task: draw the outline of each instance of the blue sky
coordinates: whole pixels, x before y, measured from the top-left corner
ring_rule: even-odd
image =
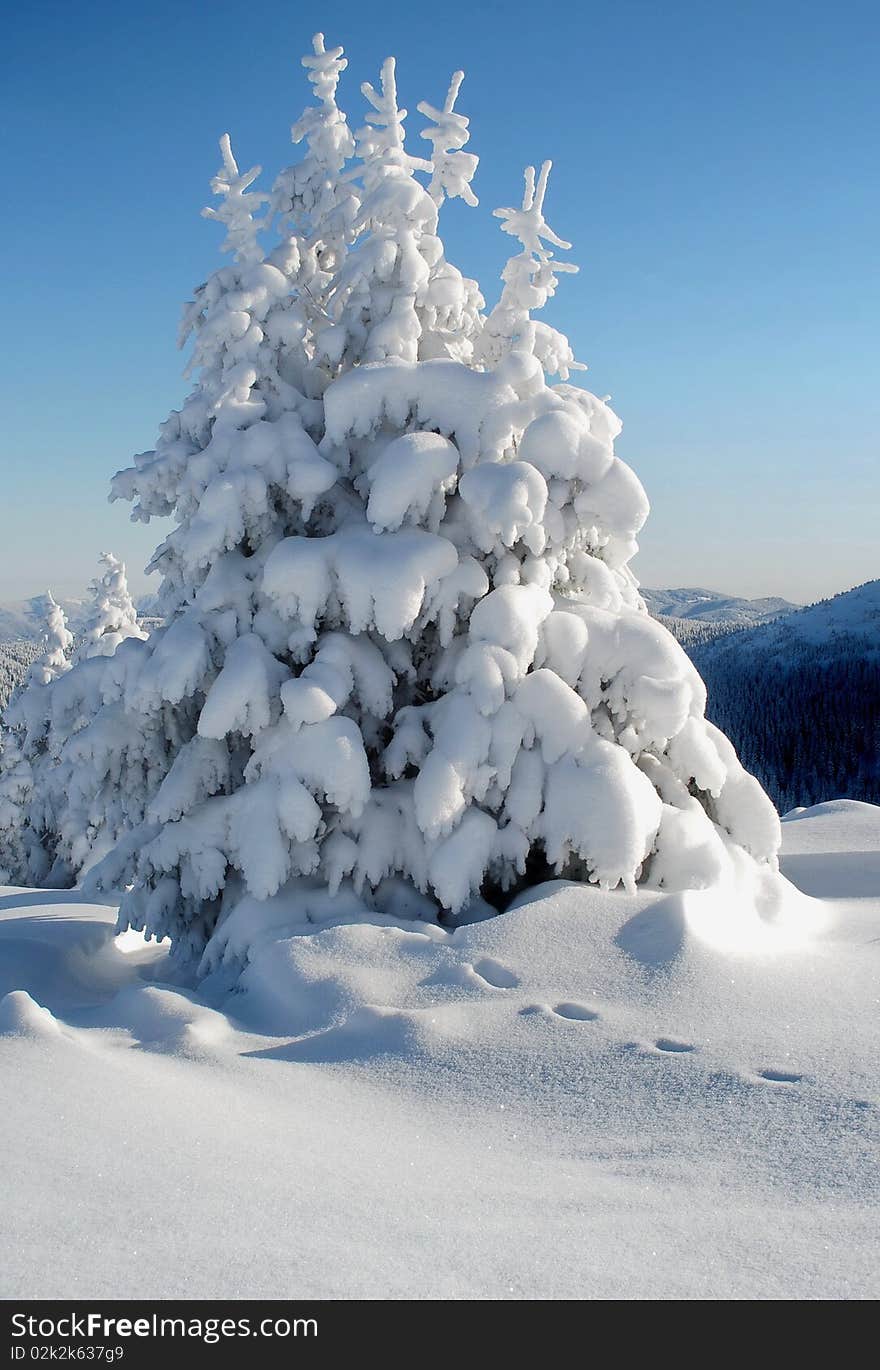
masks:
[[[564,278],[547,314],[591,368],[582,382],[611,398],[626,425],[617,450],[640,473],[653,505],[635,570],[646,585],[694,585],[808,601],[878,576],[878,362],[880,181],[876,166],[880,11],[872,0],[711,3],[706,0],[619,0],[552,9],[510,0],[503,9],[449,0],[444,5],[313,3],[50,3],[37,0],[4,29],[0,114],[6,152],[6,207],[0,227],[4,281],[0,359],[0,456],[3,504],[0,599],[20,598],[50,585],[60,594],[80,591],[105,547],[124,555],[138,590],[148,585],[139,572],[163,531],[130,525],[127,506],[106,504],[109,475],[154,441],[157,425],[186,393],[174,341],[181,303],[220,261],[220,229],[198,217],[218,162],[217,137],[228,129],[241,164],[263,163],[267,180],[294,157],[288,129],[309,97],[298,60],[317,27],[345,46],[351,63],[339,92],[354,127],[364,111],[359,86],[393,52],[413,135],[421,125],[417,100],[441,101],[452,69],[468,73],[458,106],[470,115],[480,209],[451,204],[440,221],[449,256],[494,300],[508,245],[490,211],[517,198],[525,163],[553,158],[547,219],[573,246],[581,274]]]

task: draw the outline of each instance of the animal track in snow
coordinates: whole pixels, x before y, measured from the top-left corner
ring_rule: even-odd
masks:
[[[697,1049],[694,1044],[689,1043],[666,1037],[661,1037],[655,1041],[654,1046],[657,1051],[668,1054],[684,1054],[693,1052]]]
[[[519,985],[519,977],[501,963],[491,958],[482,958],[473,964],[472,968],[475,974],[493,988],[500,989],[512,989]]]
[[[772,1083],[793,1085],[801,1082],[804,1077],[798,1073],[772,1069],[758,1071],[759,1078],[765,1081]]]
[[[555,1005],[551,1011],[555,1016],[572,1021],[588,1022],[598,1020],[599,1014],[579,1002],[565,1001]]]

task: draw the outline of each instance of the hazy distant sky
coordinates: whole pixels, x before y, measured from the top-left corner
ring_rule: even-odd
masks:
[[[494,301],[509,246],[490,210],[517,201],[525,163],[554,158],[546,216],[572,242],[581,274],[565,278],[545,317],[568,333],[589,370],[582,383],[611,399],[626,424],[617,450],[638,470],[653,504],[635,569],[646,585],[693,585],[807,601],[880,575],[878,497],[880,180],[876,172],[880,11],[874,1],[763,0],[743,3],[636,0],[549,7],[512,0],[502,7],[452,0],[436,5],[211,0],[207,3],[35,2],[4,27],[0,97],[5,156],[0,347],[0,599],[16,599],[49,586],[61,594],[80,591],[104,548],[125,555],[137,589],[148,588],[139,571],[164,531],[130,525],[127,505],[105,503],[109,475],[155,441],[156,426],[186,393],[174,341],[181,303],[220,261],[220,228],[198,217],[219,160],[216,138],[229,129],[240,164],[263,163],[267,181],[295,156],[287,131],[309,97],[299,58],[318,27],[351,58],[339,94],[356,128],[365,110],[359,86],[393,52],[414,150],[420,150],[418,99],[440,103],[456,66],[468,73],[458,105],[470,115],[480,208],[450,205],[440,220],[448,254]]]

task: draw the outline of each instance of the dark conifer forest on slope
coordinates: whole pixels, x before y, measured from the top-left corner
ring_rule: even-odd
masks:
[[[744,765],[757,776],[781,812],[841,797],[873,803],[880,803],[880,581],[875,581],[760,627],[696,640],[681,639],[705,681],[708,693],[707,716],[731,738]]]

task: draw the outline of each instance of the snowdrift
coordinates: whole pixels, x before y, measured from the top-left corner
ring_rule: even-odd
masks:
[[[783,869],[809,889],[824,880],[834,897],[816,900],[788,885],[789,905],[776,919],[743,920],[741,909],[712,907],[709,895],[607,892],[559,881],[507,914],[448,931],[385,918],[350,918],[259,944],[235,993],[215,974],[196,989],[181,983],[165,948],[114,930],[114,912],[69,893],[11,891],[0,897],[0,1136],[10,1183],[0,1203],[4,1297],[476,1297],[875,1298],[878,1105],[877,955],[880,944],[880,871],[869,895],[864,886],[864,854],[880,858],[880,809],[842,803],[794,815],[784,823]],[[119,1164],[147,1143],[148,1167]]]

